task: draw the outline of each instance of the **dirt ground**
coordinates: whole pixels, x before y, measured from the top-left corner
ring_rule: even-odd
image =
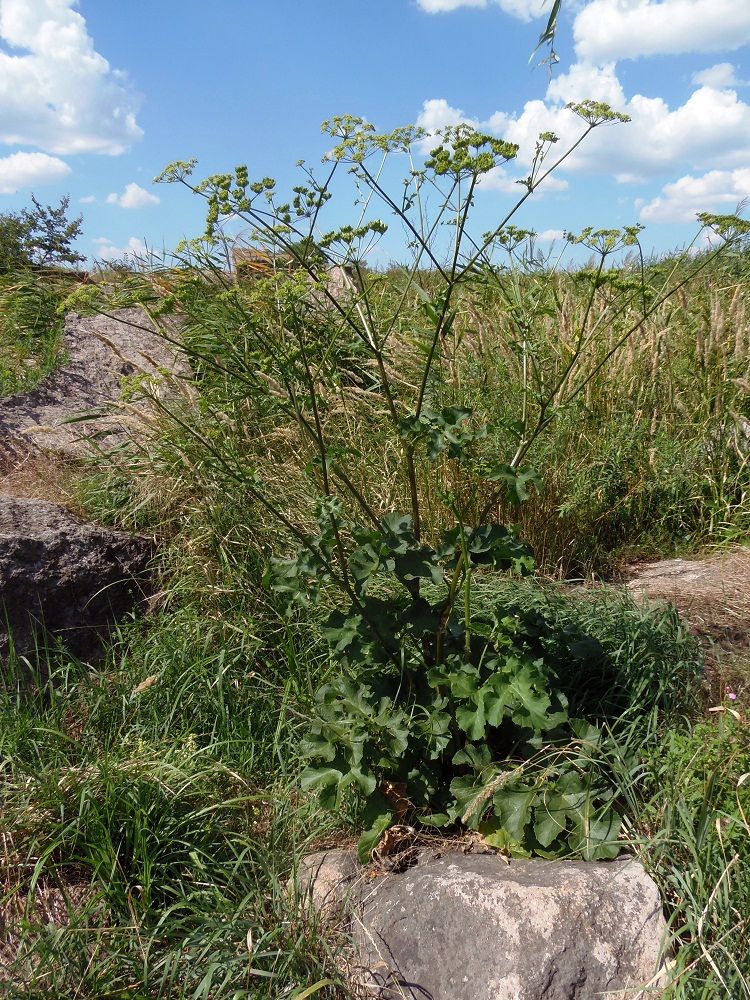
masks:
[[[631,564],[623,570],[622,581],[631,593],[656,601],[667,601],[674,605],[691,630],[705,645],[709,669],[708,674],[709,696],[715,704],[725,700],[730,692],[737,695],[737,703],[750,704],[750,547],[744,547],[692,559],[672,559]]]
[[[37,450],[32,443],[20,438],[0,441],[0,494],[21,498],[46,500],[69,506],[72,498],[71,483],[73,471],[69,463],[62,458]]]

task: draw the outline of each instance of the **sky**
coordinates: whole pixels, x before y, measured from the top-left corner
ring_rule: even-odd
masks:
[[[32,191],[41,202],[53,204],[69,193],[71,210],[84,216],[78,249],[90,259],[113,260],[151,248],[165,251],[203,231],[204,208],[198,198],[178,186],[152,185],[152,179],[172,160],[198,157],[197,177],[247,163],[252,177],[274,176],[283,188],[299,182],[294,164],[301,159],[315,165],[331,144],[320,132],[320,121],[338,114],[360,115],[384,131],[415,121],[430,130],[465,120],[520,145],[518,162],[489,176],[477,195],[476,214],[482,229],[491,229],[521,192],[515,180],[525,174],[538,132],[551,130],[560,136],[560,150],[577,137],[581,126],[564,104],[588,98],[603,100],[632,118],[631,124],[599,129],[525,205],[515,223],[537,231],[541,242],[559,240],[564,231],[643,223],[643,246],[658,252],[687,244],[694,234],[697,211],[733,212],[750,193],[750,0],[563,0],[556,45],[560,61],[552,70],[530,57],[549,15],[549,0],[215,0],[0,0],[0,213],[28,206]],[[388,234],[374,255],[398,258],[397,237]],[[346,204],[338,221],[356,221],[357,212]]]

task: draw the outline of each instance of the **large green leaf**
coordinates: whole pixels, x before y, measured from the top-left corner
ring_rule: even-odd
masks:
[[[547,848],[562,834],[566,831],[568,816],[568,803],[564,796],[553,792],[547,792],[539,796],[534,816],[534,833],[538,842],[543,848]]]
[[[455,777],[450,784],[450,791],[455,801],[448,807],[448,813],[452,820],[461,819],[465,814],[467,826],[471,829],[477,829],[483,814],[486,810],[486,802],[484,809],[478,798],[484,786],[484,782],[480,781],[473,775]],[[466,815],[469,809],[472,813]]]
[[[367,863],[371,858],[372,852],[379,842],[384,832],[393,824],[394,816],[385,797],[381,792],[377,791],[369,798],[363,817],[363,822],[366,827],[358,842],[358,854],[360,862]]]
[[[532,809],[538,793],[536,788],[513,787],[503,786],[494,794],[492,801],[495,815],[500,823],[514,841],[520,844],[524,842],[527,825],[531,822],[532,814]]]
[[[360,632],[362,624],[362,617],[358,614],[347,614],[340,611],[333,611],[328,617],[322,629],[322,635],[331,646],[336,653],[347,649]]]
[[[511,716],[514,722],[520,726],[530,728],[536,732],[551,728],[548,712],[551,706],[551,701],[549,696],[539,683],[538,673],[530,664],[526,664],[512,674],[508,681],[508,686],[515,701]]]
[[[509,832],[504,826],[498,825],[498,821],[491,821],[479,827],[485,842],[490,847],[516,858],[531,858],[531,853],[520,844]]]
[[[484,737],[486,726],[486,719],[484,707],[484,699],[479,692],[471,704],[460,706],[456,711],[456,719],[460,727],[472,740],[477,741]]]
[[[401,554],[397,554],[394,558],[394,568],[396,576],[403,581],[409,581],[419,578],[431,580],[434,584],[441,584],[444,579],[444,571],[437,561],[435,551],[425,546],[421,546],[417,548],[412,548]]]
[[[621,852],[617,840],[621,825],[621,816],[608,804],[595,804],[595,793],[589,791],[576,810],[570,814],[574,824],[569,840],[571,849],[581,852],[586,860],[614,859]]]
[[[485,475],[486,479],[497,482],[503,482],[506,486],[509,500],[514,504],[519,504],[530,498],[529,487],[533,486],[540,492],[543,484],[538,472],[529,468],[517,469],[501,464],[494,464]]]
[[[359,586],[357,589],[359,593],[364,593],[368,585],[381,567],[382,562],[380,553],[375,545],[371,544],[361,545],[352,552],[348,560],[350,574]]]
[[[341,771],[332,767],[308,767],[301,773],[300,782],[303,791],[313,791],[318,793],[323,808],[334,809],[338,803],[339,791],[339,784],[343,776]]]

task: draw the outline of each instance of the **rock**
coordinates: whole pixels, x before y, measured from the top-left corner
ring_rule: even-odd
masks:
[[[697,637],[706,637],[728,652],[746,656],[750,641],[750,547],[737,547],[692,559],[670,559],[649,563],[632,563],[624,572],[624,581],[627,588],[635,597],[673,604]]]
[[[336,883],[340,898],[348,898],[355,963],[368,970],[359,985],[383,1000],[587,1000],[602,996],[634,1000],[648,983],[647,997],[661,995],[660,960],[666,929],[659,892],[640,864],[629,858],[611,862],[542,861],[506,860],[496,855],[450,853],[440,857],[423,850],[416,865],[404,872],[367,880],[351,877],[351,856],[335,858],[336,851],[309,859],[304,872],[319,871],[322,887],[312,887],[313,906],[328,899]]]
[[[315,910],[322,912],[328,908],[339,909],[341,905],[348,897],[349,891],[355,884],[355,880],[362,870],[355,851],[332,850],[318,852],[303,859],[298,874],[298,885],[301,896],[309,896]]]
[[[6,398],[0,402],[0,437],[8,461],[13,455],[18,462],[35,447],[74,457],[86,454],[96,436],[109,433],[110,439],[120,428],[117,414],[110,413],[113,404],[120,400],[123,379],[140,373],[164,381],[164,372],[179,373],[185,369],[179,350],[157,333],[151,321],[141,308],[115,310],[111,318],[102,316],[82,318],[72,312],[66,318],[62,349],[66,360],[33,390]],[[82,414],[98,414],[99,420],[65,423]]]
[[[89,661],[97,655],[101,639],[115,622],[144,596],[145,576],[153,548],[149,539],[85,523],[61,507],[42,500],[20,499],[0,494],[0,659],[9,652],[11,633],[14,649],[25,656],[33,651],[41,630],[59,639],[78,657]]]

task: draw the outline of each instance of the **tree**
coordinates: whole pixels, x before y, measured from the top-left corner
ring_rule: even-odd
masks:
[[[21,213],[8,212],[0,214],[0,274],[8,273],[29,267],[31,263],[26,247],[26,242],[28,235],[28,224]]]
[[[40,266],[63,264],[76,264],[84,261],[85,257],[73,249],[71,243],[80,236],[83,222],[82,215],[69,221],[67,215],[70,200],[69,195],[64,196],[57,208],[42,205],[32,194],[33,211],[26,209],[21,213],[28,228],[24,241],[24,245],[33,264]]]
[[[84,261],[85,257],[72,248],[72,243],[80,235],[83,221],[82,216],[69,220],[67,216],[70,198],[64,195],[57,207],[42,205],[32,193],[32,209],[25,208],[20,212],[11,212],[0,214],[0,274],[33,267],[43,267],[70,264],[74,265]]]

